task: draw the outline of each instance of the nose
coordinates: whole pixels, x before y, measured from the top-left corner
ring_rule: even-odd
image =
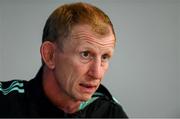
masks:
[[[88,73],[90,77],[92,77],[94,79],[102,79],[102,78],[104,74],[104,69],[102,65],[101,64],[101,60],[93,60],[95,61],[91,62]]]

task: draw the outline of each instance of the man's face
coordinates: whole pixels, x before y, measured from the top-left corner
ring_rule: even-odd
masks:
[[[115,38],[110,27],[106,27],[109,28],[109,33],[102,36],[92,31],[91,27],[88,25],[78,25],[74,27],[73,27],[70,38],[65,41],[63,50],[64,52],[59,51],[58,49],[55,55],[55,66],[54,73],[55,79],[56,79],[59,86],[59,91],[65,96],[71,99],[80,101],[84,101],[90,98],[99,86],[101,81],[103,78],[105,73],[108,68],[109,60],[112,56],[114,48],[115,40]]]

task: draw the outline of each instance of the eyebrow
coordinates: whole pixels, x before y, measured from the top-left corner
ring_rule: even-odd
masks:
[[[87,41],[86,44],[85,42],[86,46],[85,44],[84,46],[80,45],[82,47],[77,48],[80,49],[92,50],[96,47],[93,45],[93,43]],[[104,52],[106,52],[110,54],[112,54],[114,50],[114,48],[113,47],[109,48],[110,47],[106,48],[103,47]],[[89,44],[90,44],[90,46],[88,45],[88,47],[87,44]]]

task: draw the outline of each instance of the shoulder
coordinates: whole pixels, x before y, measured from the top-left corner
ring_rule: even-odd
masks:
[[[0,108],[1,106],[0,111],[1,114],[0,117],[19,117],[22,113],[23,112],[24,112],[26,108],[25,107],[25,82],[27,81],[17,80],[12,80],[10,81],[2,82],[1,80],[0,85]]]

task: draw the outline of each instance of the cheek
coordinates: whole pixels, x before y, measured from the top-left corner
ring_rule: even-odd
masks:
[[[84,75],[86,71],[86,66],[85,68],[84,64],[80,63],[75,57],[60,57],[60,58],[56,60],[56,75],[58,75],[58,80],[66,80],[64,81],[68,84],[69,83],[71,85],[73,85],[74,82],[74,85],[76,81],[77,83],[80,78],[81,80],[82,75]]]
[[[58,75],[58,80],[65,80],[66,84],[67,82],[70,83],[72,85],[74,84],[72,83],[78,82],[82,79],[88,70],[88,65],[81,62],[80,62],[79,58],[75,55],[60,55],[56,57],[55,64],[56,75]]]
[[[75,74],[73,75],[75,75],[77,79],[75,79],[80,81],[84,79],[87,71],[88,71],[88,69],[86,65],[81,63],[76,63],[73,65],[73,69]]]
[[[55,62],[55,77],[56,79],[61,85],[66,86],[69,79],[72,75],[74,71],[73,70],[72,64],[70,60],[69,62],[69,59],[63,56],[58,56],[60,57],[56,57]]]
[[[105,66],[104,64],[103,71],[103,76],[104,76],[108,69],[109,65],[110,64],[106,64]]]
[[[109,63],[107,63],[105,67],[105,73],[107,71],[109,67]]]

